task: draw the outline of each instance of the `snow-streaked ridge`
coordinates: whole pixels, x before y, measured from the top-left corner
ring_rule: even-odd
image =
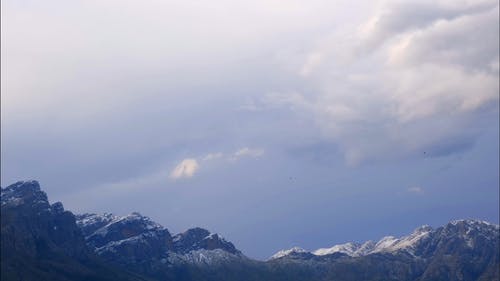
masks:
[[[332,254],[337,253],[341,253],[346,254],[353,257],[366,255],[373,250],[375,246],[375,242],[371,241],[368,241],[362,244],[350,242],[342,244],[336,245],[330,248],[321,248],[311,252],[315,255],[320,256]]]
[[[351,242],[335,245],[329,248],[321,248],[311,252],[313,255],[322,256],[338,253],[342,253],[354,257],[369,255],[373,253],[388,252],[394,252],[404,250],[411,254],[414,254],[415,247],[421,240],[426,238],[434,230],[429,226],[425,225],[418,228],[413,232],[410,235],[399,238],[392,236],[388,236],[384,237],[377,242],[369,241],[362,243],[357,243]],[[295,247],[288,250],[281,250],[274,255],[269,259],[276,259],[284,257],[298,251],[299,247]]]
[[[377,242],[369,241],[362,243],[357,243],[351,242],[335,245],[329,248],[321,248],[311,252],[310,253],[316,256],[324,256],[336,253],[342,253],[354,257],[363,256],[375,253],[391,253],[399,251],[404,251],[409,254],[414,255],[417,247],[422,242],[429,238],[432,233],[438,231],[427,225],[423,225],[415,230],[409,235],[398,238],[391,236],[384,237]],[[451,227],[461,226],[464,229],[460,235],[468,244],[471,248],[473,246],[472,239],[469,235],[474,232],[480,231],[491,234],[492,233],[497,235],[500,230],[499,225],[479,220],[453,220],[446,225],[438,229],[444,229],[444,231]],[[282,250],[271,256],[270,260],[282,258],[294,253],[306,253],[308,252],[298,247],[287,250]],[[489,237],[498,237],[494,235],[486,235]]]
[[[352,243],[353,242],[338,245],[328,248],[318,249],[312,253],[319,256],[340,252],[354,257],[359,256],[363,256],[374,253],[385,252],[393,252],[401,250],[405,250],[410,253],[413,254],[415,247],[421,240],[429,236],[429,235],[433,229],[429,226],[425,225],[416,229],[412,234],[398,238],[391,236],[384,237],[375,243],[372,241],[368,241],[362,244]]]
[[[166,228],[147,217],[135,212],[124,216],[117,216],[109,213],[101,214],[87,214],[77,215],[77,225],[82,229],[88,228],[88,235],[86,235],[87,244],[93,247],[95,252],[99,255],[106,256],[114,256],[119,255],[131,247],[145,247],[146,249],[164,247],[160,252],[165,251],[157,259],[164,264],[179,264],[210,265],[224,263],[246,257],[237,249],[233,252],[226,249],[219,248],[213,249],[198,249],[198,242],[205,241],[208,245],[213,240],[217,240],[235,247],[219,234],[210,232],[207,230],[199,228],[191,229],[172,237]],[[198,238],[193,245],[189,244],[185,250],[181,250],[172,245],[182,240],[184,235],[194,230],[198,230],[203,232],[203,236]],[[120,233],[124,227],[126,228],[131,226],[133,230],[130,236],[115,235]],[[131,261],[135,257],[130,257]]]

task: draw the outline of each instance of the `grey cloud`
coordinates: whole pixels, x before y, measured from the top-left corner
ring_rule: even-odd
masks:
[[[424,29],[406,34],[394,46],[389,58],[390,62],[396,64],[416,65],[417,64],[447,64],[460,65],[470,71],[476,70],[490,72],[492,71],[491,63],[498,60],[498,54],[499,44],[498,35],[499,31],[498,10],[498,6],[493,8],[482,13],[467,15],[456,19],[437,22],[430,26]]]
[[[424,29],[439,21],[444,21],[453,20],[460,17],[484,12],[495,8],[497,5],[496,1],[489,0],[483,1],[450,1],[448,0],[434,1],[423,0],[425,1],[388,1],[379,6],[379,9],[368,22],[363,25],[361,29],[361,37],[366,40],[360,48],[373,48],[397,34],[420,29]]]
[[[373,49],[368,53],[342,62],[342,57],[349,45],[335,44],[331,42],[350,42],[338,34],[324,34],[327,40],[310,51],[311,56],[304,56],[304,66],[297,69],[304,85],[295,89],[271,94],[267,96],[268,104],[286,106],[294,115],[309,113],[324,139],[329,139],[343,151],[347,163],[354,164],[375,159],[398,158],[442,144],[446,144],[439,155],[445,155],[469,147],[455,144],[470,143],[471,133],[478,137],[479,132],[460,133],[465,125],[474,120],[481,110],[498,112],[498,71],[492,63],[498,59],[498,3],[493,1],[473,2],[458,4],[451,1],[441,1],[436,4],[429,2],[390,2],[381,7],[382,14],[376,14],[358,34],[364,40],[351,42],[352,50],[360,46]],[[384,40],[386,44],[373,44],[372,39],[377,41]]]

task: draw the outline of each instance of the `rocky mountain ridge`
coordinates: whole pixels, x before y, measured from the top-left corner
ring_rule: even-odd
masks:
[[[232,243],[227,241],[219,235],[202,228],[193,228],[172,236],[168,229],[137,212],[124,216],[118,216],[108,213],[100,215],[96,214],[86,214],[76,215],[76,223],[84,235],[87,243],[97,254],[107,260],[128,266],[134,266],[140,263],[149,263],[150,267],[156,264],[171,264],[180,263],[207,264],[221,262],[231,259],[244,258],[241,251],[237,250]]]
[[[483,221],[477,220],[455,220],[442,227],[435,229],[427,225],[422,226],[416,229],[409,235],[398,238],[391,236],[387,236],[375,242],[370,240],[363,243],[347,242],[347,243],[335,245],[329,248],[322,248],[312,251],[308,251],[299,247],[294,247],[287,250],[282,250],[271,256],[269,260],[289,257],[294,258],[301,257],[306,258],[326,256],[338,253],[347,255],[351,257],[356,257],[365,256],[376,253],[386,253],[405,252],[413,256],[420,256],[423,254],[422,247],[432,239],[440,235],[458,235],[461,240],[468,246],[472,248],[478,235],[482,239],[493,240],[498,237],[500,226]]]
[[[311,251],[295,248],[281,251],[265,262],[247,258],[231,243],[219,235],[200,228],[195,228],[173,235],[165,227],[138,213],[133,213],[126,216],[87,214],[75,215],[65,210],[61,202],[50,204],[47,197],[36,181],[24,181],[1,189],[1,280],[154,280],[241,281],[260,280],[279,281],[284,280],[311,281],[397,280],[420,281],[443,280],[498,280],[500,276],[500,231],[498,225],[476,220],[458,220],[434,229],[428,226],[420,227],[409,235],[398,238],[387,236],[376,242],[348,243]]]

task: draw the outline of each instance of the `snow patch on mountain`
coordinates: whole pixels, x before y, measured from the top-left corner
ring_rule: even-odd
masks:
[[[401,250],[405,250],[413,255],[416,245],[423,239],[427,238],[433,229],[429,226],[425,225],[417,229],[411,234],[398,239],[391,236],[385,237],[377,243],[375,247],[371,253],[382,252],[393,252]]]
[[[124,239],[115,241],[112,241],[108,243],[103,246],[94,248],[97,254],[101,254],[107,252],[116,252],[117,250],[120,246],[129,245],[143,245],[147,243],[148,243],[148,239],[152,239],[157,238],[158,234],[155,232],[146,232],[148,233],[143,233],[139,235]]]
[[[204,265],[213,265],[231,262],[233,261],[240,260],[246,258],[240,254],[233,254],[228,252],[221,249],[208,250],[204,249],[199,250],[193,250],[183,254],[170,251],[168,253],[168,262],[172,264],[179,264]]]
[[[296,253],[309,253],[308,251],[302,248],[298,247],[293,247],[293,248],[285,250],[281,250],[269,258],[269,260],[277,259],[283,257]]]
[[[350,242],[342,244],[336,245],[330,248],[321,248],[314,251],[312,253],[317,256],[321,256],[328,255],[336,253],[342,253],[353,257],[362,256],[369,254],[374,249],[376,244],[372,241],[368,241],[362,244]]]

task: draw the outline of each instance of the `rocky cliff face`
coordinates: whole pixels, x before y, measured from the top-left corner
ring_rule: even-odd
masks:
[[[83,235],[76,224],[74,215],[70,211],[65,211],[62,204],[58,202],[50,205],[46,194],[41,189],[37,181],[28,181],[26,182],[18,182],[1,190],[1,258],[2,280],[82,280],[90,278],[94,280],[113,280],[113,276],[119,276],[125,280],[139,280],[134,277],[111,268],[100,261],[86,245]]]
[[[78,228],[75,224],[75,219],[72,213],[65,211],[61,203],[56,203],[51,206],[48,201],[46,194],[40,190],[39,184],[35,181],[29,182],[18,182],[2,190],[1,194],[2,222],[2,243],[3,249],[21,252],[31,257],[43,256],[50,250],[57,250],[69,256],[76,257],[87,254],[84,240]]]

